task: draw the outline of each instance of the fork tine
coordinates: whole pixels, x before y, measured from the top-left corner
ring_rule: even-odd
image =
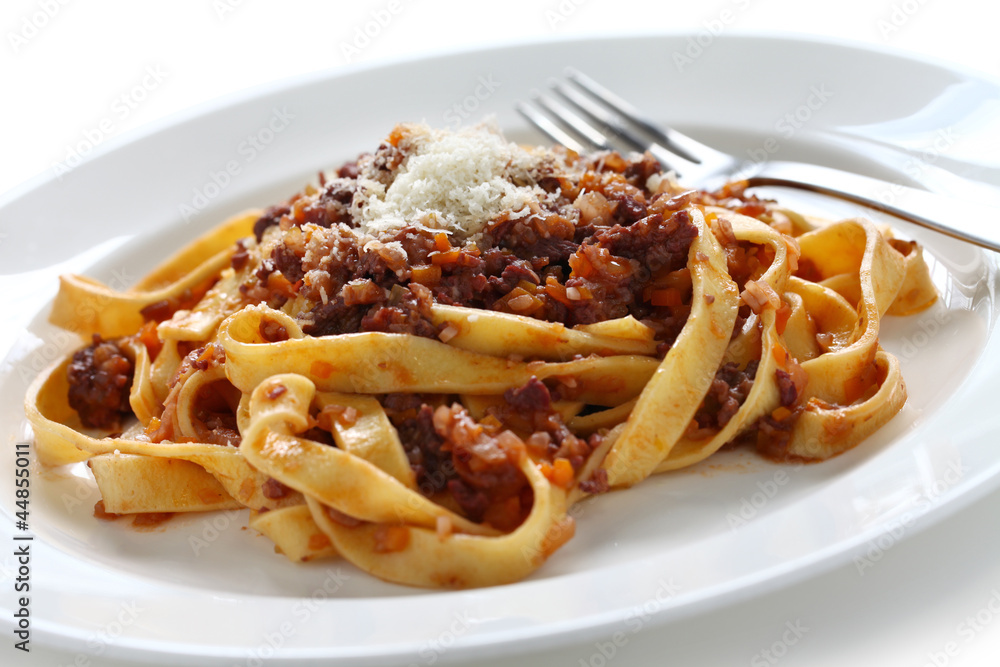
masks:
[[[629,145],[632,150],[642,151],[648,144],[630,130],[628,126],[621,117],[614,112],[597,104],[577,91],[560,82],[553,82],[552,86],[555,91],[575,107],[594,120],[601,124],[613,134],[619,137]]]
[[[633,105],[578,70],[568,66],[565,71],[568,79],[600,100],[662,143],[667,144],[671,143],[671,139],[659,125],[646,117]],[[696,156],[685,156],[694,161]]]
[[[570,67],[565,69],[567,78],[625,118],[641,128],[668,149],[697,164],[704,165],[722,165],[731,163],[731,157],[680,132],[652,121],[631,104],[578,70]]]
[[[667,148],[656,142],[647,142],[630,129],[627,121],[620,116],[564,84],[554,83],[553,88],[570,103],[634,149],[641,152],[648,150],[666,167],[673,169],[679,175],[696,173],[699,164],[689,160],[683,155]]]
[[[579,115],[557,100],[547,95],[539,94],[534,101],[544,108],[552,115],[579,135],[596,150],[612,150],[613,148],[610,144],[607,137],[591,125]]]
[[[588,152],[588,148],[567,133],[547,116],[528,104],[519,101],[515,107],[517,111],[539,130],[553,141],[579,154],[584,154]]]
[[[596,150],[615,150],[608,136],[595,127],[593,123],[599,124],[632,150],[649,152],[665,167],[671,169],[679,176],[692,175],[697,172],[699,165],[655,142],[651,142],[637,135],[629,126],[630,121],[617,115],[613,109],[607,109],[578,91],[559,82],[553,82],[552,87],[570,106],[550,96],[536,93],[534,97],[534,105],[521,102],[515,105],[516,110],[550,139],[580,154]],[[574,109],[579,110],[583,115],[578,114]]]

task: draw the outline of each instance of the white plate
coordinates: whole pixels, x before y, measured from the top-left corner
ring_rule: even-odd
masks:
[[[633,489],[588,501],[577,507],[578,535],[531,578],[515,585],[463,592],[419,591],[379,582],[341,562],[294,565],[273,553],[267,540],[246,529],[243,513],[181,517],[147,534],[91,518],[96,492],[84,466],[49,472],[32,465],[30,532],[14,531],[13,455],[0,458],[4,544],[31,533],[32,641],[70,651],[170,663],[183,654],[220,664],[256,664],[264,658],[422,664],[526,653],[620,633],[621,638],[686,614],[726,605],[852,560],[863,570],[906,535],[999,486],[1000,453],[987,443],[1000,424],[990,393],[1000,361],[996,330],[998,273],[995,256],[919,229],[898,227],[925,244],[942,300],[925,314],[884,322],[882,343],[901,358],[911,397],[901,414],[863,445],[835,460],[806,467],[773,466],[745,453],[726,453],[690,470],[651,479]],[[0,341],[9,352],[0,374],[0,413],[8,447],[30,438],[20,406],[28,383],[41,367],[70,347],[71,341],[43,321],[58,272],[82,271],[121,287],[202,228],[243,207],[271,204],[294,191],[316,171],[372,149],[398,120],[422,120],[445,127],[467,112],[471,121],[493,112],[512,138],[539,141],[511,111],[512,103],[572,63],[663,120],[751,158],[764,150],[956,193],[966,187],[952,173],[998,185],[1000,87],[973,74],[856,47],[779,38],[721,36],[696,49],[698,36],[663,35],[625,39],[528,44],[304,78],[208,105],[121,142],[112,142],[61,179],[38,180],[0,202],[6,237],[0,247],[0,286],[10,322]],[[847,215],[857,209],[784,193],[783,200]],[[2,588],[11,590],[18,566],[4,546]],[[11,624],[13,597],[6,594],[0,616]]]

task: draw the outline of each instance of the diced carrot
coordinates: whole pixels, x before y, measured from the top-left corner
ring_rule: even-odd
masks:
[[[500,421],[495,415],[491,414],[487,414],[486,416],[479,420],[481,426],[482,426],[487,430],[493,430],[501,428],[504,425]]]
[[[690,290],[692,285],[690,269],[684,268],[678,270],[672,271],[661,277],[657,277],[656,284],[660,287],[666,288],[669,287],[675,288],[681,291]]]
[[[530,294],[534,294],[536,291],[538,286],[537,285],[526,280],[522,280],[518,282],[517,287],[521,289]]]
[[[556,280],[552,275],[547,278],[545,289],[546,293],[552,298],[562,303],[567,306],[572,306],[573,302],[567,297],[565,287]]]
[[[772,418],[778,421],[782,421],[791,415],[791,411],[787,407],[781,406],[774,410],[771,414]]]
[[[272,291],[287,297],[293,297],[295,293],[295,285],[279,272],[275,272],[268,275],[267,287]]]
[[[389,143],[393,146],[397,146],[399,142],[403,139],[404,133],[400,126],[396,126],[390,133],[387,139]]]
[[[571,485],[574,477],[574,471],[572,465],[568,459],[562,458],[558,458],[553,462],[551,478],[551,482],[558,487],[566,489]]]
[[[593,274],[594,270],[591,262],[582,252],[578,252],[569,257],[569,264],[571,268],[571,276],[574,277],[586,278]]]
[[[154,360],[162,348],[162,342],[159,338],[157,332],[157,326],[155,321],[147,321],[139,331],[139,340],[146,348],[149,354],[151,360]]]
[[[435,248],[442,253],[451,251],[453,249],[446,233],[442,232],[439,232],[434,235]]]
[[[662,289],[656,289],[652,291],[650,300],[653,306],[666,306],[670,307],[682,305],[682,298],[681,293],[677,288],[670,287]]]
[[[159,429],[161,425],[161,421],[159,417],[153,416],[150,421],[145,428],[143,432],[147,435],[150,435],[154,433]]]
[[[788,303],[782,300],[780,308],[776,312],[776,330],[779,335],[783,335],[788,321],[792,313],[791,308]]]
[[[441,252],[437,252],[437,251],[429,253],[428,257],[434,265],[453,264],[458,260],[461,250],[457,249]]]
[[[411,275],[412,281],[418,283],[428,286],[432,286],[436,285],[440,282],[442,274],[440,265],[428,265],[426,266],[417,266],[412,268]]]
[[[784,367],[788,356],[786,349],[780,344],[776,344],[772,349],[772,353],[779,366]]]

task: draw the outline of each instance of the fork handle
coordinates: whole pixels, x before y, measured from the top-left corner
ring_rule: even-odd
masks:
[[[748,187],[763,186],[782,186],[816,192],[862,205],[900,218],[958,239],[964,240],[1000,253],[1000,208],[955,198],[856,174],[814,165],[775,161],[764,164],[758,172],[747,179]]]

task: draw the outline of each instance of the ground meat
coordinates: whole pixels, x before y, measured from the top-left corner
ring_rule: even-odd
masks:
[[[657,159],[648,152],[637,158],[629,161],[622,172],[628,182],[637,187],[643,188],[651,175],[661,172],[661,166]]]
[[[338,177],[349,179],[357,179],[359,172],[357,160],[356,161],[348,162],[341,166],[336,172]]]
[[[504,392],[504,400],[511,409],[519,414],[542,413],[551,413],[551,395],[545,384],[533,376],[524,386],[514,389],[509,389]]]
[[[490,241],[498,246],[509,250],[518,258],[530,261],[537,270],[549,264],[564,264],[577,248],[578,244],[574,240],[576,228],[572,221],[559,214],[549,213],[532,215],[525,218],[511,220],[505,213],[499,220],[492,223],[488,230]]]
[[[168,298],[151,303],[142,308],[140,312],[145,321],[161,322],[171,318],[176,311],[183,309],[189,309],[195,306],[215,283],[216,279],[213,277]]]
[[[552,264],[565,264],[570,256],[575,252],[579,244],[572,239],[565,239],[551,237],[540,239],[531,246],[524,248],[519,256],[532,262],[536,267],[539,259],[545,259],[545,265]]]
[[[646,189],[646,183],[658,167],[652,156],[625,157],[613,152],[580,159],[581,171],[557,171],[550,166],[541,168],[536,183],[552,195],[534,202],[527,215],[503,212],[488,224],[476,244],[454,245],[456,237],[414,224],[375,240],[353,234],[347,216],[355,201],[359,170],[388,186],[406,155],[393,136],[372,155],[360,157],[357,164],[345,166],[336,177],[290,199],[286,207],[269,209],[260,226],[278,221],[285,233],[239,290],[247,302],[282,307],[292,298],[303,306],[294,314],[308,335],[331,335],[363,330],[408,333],[430,337],[438,335],[428,315],[431,302],[500,311],[575,326],[631,315],[652,325],[664,354],[687,320],[691,305],[652,305],[650,294],[661,276],[686,265],[688,250],[697,232],[686,211],[672,209],[668,201]],[[431,300],[392,297],[398,287],[410,291],[414,284],[428,288]],[[388,296],[383,300],[376,287]]]
[[[791,433],[800,411],[793,411],[789,417],[783,420],[776,420],[770,415],[766,415],[758,420],[751,432],[756,431],[756,438],[755,443],[757,452],[766,458],[775,461],[784,461],[788,459],[788,448],[791,438]]]
[[[698,428],[697,432],[689,434],[693,437],[707,437],[722,429],[738,411],[752,388],[759,362],[752,359],[742,370],[737,364],[730,362],[719,368],[707,394],[694,418]]]
[[[502,529],[509,529],[519,524],[530,508],[521,506],[522,489],[529,484],[517,462],[524,453],[524,447],[520,440],[508,432],[493,434],[472,419],[461,404],[449,407],[443,405],[435,410],[433,420],[435,431],[443,441],[442,450],[451,452],[453,465],[459,479],[448,482],[448,486],[455,500],[472,521],[481,521],[490,515],[490,523]],[[475,492],[482,493],[487,502]]]
[[[624,195],[618,201],[619,204],[616,210],[616,218],[624,225],[629,225],[646,217],[647,213],[647,209],[646,204],[629,195]]]
[[[339,177],[323,184],[323,188],[317,197],[304,200],[301,206],[297,205],[293,208],[294,224],[301,226],[310,223],[326,228],[338,223],[343,223],[353,227],[353,220],[350,209],[353,197],[357,187],[355,179]]]
[[[383,245],[363,252],[359,258],[359,265],[352,277],[353,280],[370,280],[375,284],[387,289],[402,282],[398,279],[395,266],[390,265],[390,259],[394,259],[390,253],[386,251],[385,246]],[[405,268],[406,262],[404,258],[402,261],[398,261],[399,268]]]
[[[194,407],[194,427],[199,441],[224,446],[239,446],[241,441],[236,414],[241,394],[228,380],[223,379],[201,386],[195,396]],[[196,368],[199,362],[208,363],[208,358],[194,361],[191,368]],[[214,363],[219,363],[214,355],[210,355]]]
[[[567,324],[587,324],[631,315],[641,320],[651,320],[658,338],[668,343],[672,342],[686,321],[689,310],[688,303],[670,307],[652,306],[645,292],[646,288],[663,276],[686,266],[688,252],[697,232],[687,212],[682,210],[665,220],[660,213],[652,214],[627,226],[617,224],[611,227],[598,228],[568,261],[573,272],[564,285],[589,297],[567,301]]]
[[[447,488],[464,515],[474,521],[481,522],[490,506],[490,500],[488,495],[485,491],[475,488],[459,477],[448,481]]]
[[[161,322],[171,318],[176,307],[167,299],[163,299],[144,306],[140,311],[140,313],[145,321]]]
[[[579,485],[580,490],[589,494],[595,494],[607,492],[610,488],[607,475],[607,471],[603,468],[599,468],[586,480],[581,481]]]
[[[274,270],[280,271],[289,282],[294,283],[302,279],[304,275],[301,263],[301,258],[295,253],[283,245],[276,245],[271,254],[271,259]]]
[[[110,430],[119,430],[123,418],[131,413],[129,394],[133,380],[134,366],[130,359],[123,354],[116,341],[103,341],[99,335],[94,334],[92,344],[74,353],[68,369],[69,393],[69,404],[79,415],[84,426]]]
[[[236,271],[242,270],[247,264],[249,262],[250,256],[248,249],[247,249],[243,240],[239,240],[236,244],[236,249],[231,258],[231,266]]]
[[[384,403],[393,420],[411,467],[415,474],[418,488],[424,495],[430,496],[448,488],[448,482],[457,476],[449,453],[442,451],[444,440],[435,430],[433,420],[434,409],[429,405],[420,401],[420,397],[410,395],[404,400],[401,395],[390,394],[384,399]],[[401,418],[394,414],[397,410],[406,414],[416,411],[414,415]],[[414,400],[420,405],[416,409],[413,405]]]
[[[517,259],[513,259],[503,269],[500,273],[499,280],[508,290],[512,289],[522,283],[526,283],[538,286],[541,281],[538,274],[527,261]]]
[[[431,308],[432,302],[430,289],[418,284],[411,284],[408,289],[399,288],[399,297],[390,305],[379,305],[371,308],[360,322],[360,330],[365,331],[378,331],[390,333],[402,333],[431,338],[438,337],[438,327],[433,324]]]
[[[570,431],[553,405],[552,391],[541,381],[533,377],[521,387],[509,389],[503,395],[505,405],[491,409],[490,413],[501,423],[519,433],[523,434],[529,447],[536,456],[547,459],[567,458],[575,470],[579,469],[593,450],[603,439],[596,433],[588,439],[579,438]]]
[[[177,372],[178,376],[185,374],[190,369],[199,370],[203,371],[213,367],[222,366],[225,362],[225,349],[219,343],[210,343],[205,346],[200,347],[188,353],[182,361]]]
[[[787,372],[781,369],[776,369],[776,382],[779,392],[780,401],[782,406],[787,407],[793,405],[797,399],[798,393],[797,389],[791,375]]]
[[[393,181],[395,176],[395,172],[402,163],[406,156],[403,150],[397,145],[398,137],[390,137],[390,141],[382,143],[373,155],[369,157],[364,157],[361,159],[370,159],[372,165],[376,171],[376,179],[388,187]]]
[[[278,224],[281,218],[290,212],[291,208],[288,204],[273,206],[266,209],[260,218],[254,223],[253,232],[258,243],[262,240],[264,232],[270,227]]]
[[[459,305],[473,307],[487,307],[496,301],[497,284],[491,284],[487,275],[474,269],[461,269],[448,272],[432,289],[435,300],[446,305]]]
[[[206,433],[199,438],[207,443],[226,446],[239,447],[242,437],[239,431],[235,414],[229,413],[198,413],[196,416],[205,427]]]
[[[347,306],[342,296],[338,296],[325,304],[319,304],[306,314],[306,318],[302,327],[304,333],[311,336],[338,335],[360,331],[361,322],[368,310],[368,305]]]
[[[619,225],[598,231],[593,235],[591,242],[605,248],[613,255],[635,260],[651,271],[673,271],[686,266],[690,246],[697,234],[697,230],[692,223],[689,214],[685,209],[675,213],[665,222],[661,214],[650,215],[626,227]]]
[[[414,412],[418,410],[424,405],[424,401],[420,395],[407,393],[389,393],[382,397],[381,402],[384,409],[390,414],[396,414]]]
[[[352,292],[351,304],[347,303],[342,294],[325,304],[319,304],[304,316],[303,332],[311,336],[337,335],[367,331],[408,334],[437,339],[439,329],[432,321],[432,297],[429,289],[414,282],[405,289],[397,285],[387,298],[382,290],[375,291],[365,290],[366,297],[361,301],[355,300]]]
[[[284,325],[267,318],[261,320],[258,326],[258,331],[260,335],[264,340],[272,343],[287,340],[289,336],[287,330]]]
[[[463,515],[476,522],[486,521],[498,528],[507,529],[516,527],[530,509],[533,502],[529,483],[516,463],[523,454],[523,444],[513,435],[486,428],[472,419],[461,405],[434,407],[426,401],[427,397],[403,394],[388,394],[381,399],[387,414],[395,426],[421,493],[429,497],[444,492],[448,493]]]

